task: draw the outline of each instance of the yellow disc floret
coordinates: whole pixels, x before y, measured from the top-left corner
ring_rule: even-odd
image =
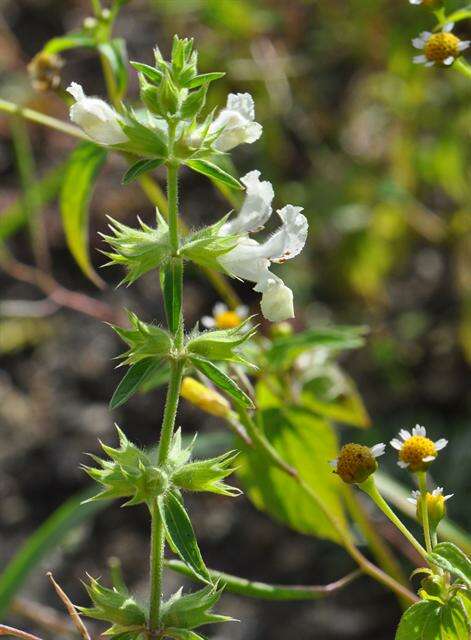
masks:
[[[369,476],[377,470],[378,465],[374,456],[369,447],[358,444],[350,443],[343,446],[339,454],[337,461],[336,472],[343,481],[349,484],[360,483],[364,482]]]
[[[437,450],[434,442],[426,437],[418,435],[413,435],[404,442],[400,451],[399,452],[399,457],[401,461],[407,464],[410,471],[414,472],[421,471],[425,471],[428,467],[431,461],[423,461],[430,457],[436,458]]]
[[[460,48],[459,50],[460,39],[452,33],[444,32],[439,32],[441,33],[432,34],[425,44],[424,53],[427,59],[432,62],[443,64],[446,59],[451,57],[455,58],[460,55]]]
[[[214,318],[217,329],[229,329],[234,328],[240,325],[242,321],[242,319],[236,311],[227,310],[215,315]]]

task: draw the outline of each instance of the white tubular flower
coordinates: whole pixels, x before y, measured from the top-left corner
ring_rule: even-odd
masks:
[[[437,456],[438,452],[445,447],[448,443],[447,439],[442,438],[434,442],[430,439],[426,437],[426,428],[416,424],[411,433],[403,429],[398,433],[401,439],[397,438],[392,439],[390,443],[392,447],[399,451],[399,458],[398,465],[402,468],[408,468],[411,472],[426,471],[430,464]]]
[[[251,172],[241,179],[247,186],[247,196],[239,214],[221,228],[220,235],[241,234],[237,245],[229,252],[219,257],[220,264],[231,276],[256,283],[254,290],[263,293],[261,307],[263,315],[274,323],[294,317],[292,292],[279,277],[269,271],[271,262],[282,263],[300,253],[306,241],[308,226],[307,220],[301,212],[302,208],[288,205],[277,211],[283,224],[262,244],[252,238],[248,237],[248,233],[258,231],[266,221],[271,213],[271,202],[273,198],[273,191],[269,182],[259,182],[259,172]]]
[[[436,64],[440,66],[450,66],[461,54],[465,50],[470,46],[470,41],[463,41],[451,32],[455,23],[449,23],[443,26],[442,32],[434,33],[426,31],[422,32],[419,37],[413,39],[412,43],[415,48],[423,50],[423,54],[413,57],[413,62],[417,64],[423,64],[428,67],[434,66]]]
[[[259,123],[255,122],[255,111],[253,97],[248,93],[228,95],[226,107],[222,110],[211,124],[208,130],[210,134],[220,133],[213,146],[220,151],[226,152],[243,143],[252,143],[259,139],[262,133],[262,127]]]
[[[100,144],[107,145],[121,144],[128,141],[128,137],[125,135],[120,126],[120,116],[109,104],[99,98],[86,96],[81,85],[74,82],[66,89],[72,95],[76,101],[74,105],[70,108],[70,118],[75,123],[93,140]]]
[[[231,329],[239,326],[248,315],[248,307],[244,305],[240,305],[234,310],[229,309],[227,305],[221,302],[217,302],[213,308],[213,316],[203,316],[201,320],[202,325],[208,328],[227,329]]]

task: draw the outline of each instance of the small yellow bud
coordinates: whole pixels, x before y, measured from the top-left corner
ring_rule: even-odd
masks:
[[[358,484],[362,483],[373,473],[377,470],[378,466],[376,458],[384,453],[384,444],[381,443],[371,448],[358,444],[350,443],[343,446],[336,461],[331,462],[335,467],[335,471],[343,481],[349,484]]]
[[[270,330],[270,337],[275,338],[288,337],[292,335],[294,330],[291,324],[286,321],[282,321],[284,322],[279,322],[271,325]]]
[[[446,502],[454,494],[443,495],[443,488],[437,487],[432,493],[428,492],[426,494],[426,506],[427,506],[429,522],[432,529],[436,529],[439,523],[446,515]],[[416,514],[418,521],[422,523],[421,495],[419,491],[413,491],[410,499],[410,502],[416,505]]]
[[[202,410],[212,415],[220,417],[226,417],[231,411],[231,405],[224,397],[217,392],[205,386],[201,383],[193,378],[189,377],[184,377],[181,388],[181,396]]]
[[[61,84],[60,71],[64,64],[63,60],[59,55],[40,52],[34,56],[28,65],[27,69],[34,89],[42,92],[56,89]]]

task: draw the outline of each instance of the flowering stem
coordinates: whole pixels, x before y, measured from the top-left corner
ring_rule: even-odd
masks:
[[[460,59],[456,59],[453,65],[453,68],[460,72],[460,73],[468,78],[471,78],[471,66],[462,60]]]
[[[424,537],[426,548],[429,553],[432,551],[432,546],[428,513],[426,495],[427,497],[427,491],[426,472],[422,471],[423,472],[417,472],[417,475],[420,493],[420,505],[422,520],[422,524],[424,533]]]
[[[32,122],[43,125],[84,140],[90,141],[89,137],[77,127],[37,111],[16,104],[6,100],[0,99],[0,111],[14,115],[20,116]]]
[[[373,476],[371,476],[365,481],[357,486],[369,495],[378,507],[391,521],[409,541],[421,556],[426,560],[427,558],[427,552],[392,510],[377,489]]]

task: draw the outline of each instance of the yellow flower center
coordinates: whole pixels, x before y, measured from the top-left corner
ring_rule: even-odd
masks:
[[[430,463],[423,462],[423,458],[431,456],[436,457],[437,451],[434,442],[427,437],[415,435],[405,441],[399,453],[399,459],[408,464],[410,470],[414,472],[426,470]]]
[[[458,47],[460,40],[458,37],[451,33],[438,33],[431,35],[426,44],[424,50],[425,55],[429,61],[440,63],[442,63],[450,56],[455,58],[459,56],[460,52]]]
[[[218,329],[229,329],[237,327],[241,324],[242,320],[238,314],[234,311],[229,310],[215,315],[215,319],[216,325]]]
[[[362,445],[350,443],[343,446],[339,454],[337,461],[337,467],[336,472],[344,482],[351,484],[364,482],[371,474],[375,472],[378,466],[375,458],[368,447]]]

